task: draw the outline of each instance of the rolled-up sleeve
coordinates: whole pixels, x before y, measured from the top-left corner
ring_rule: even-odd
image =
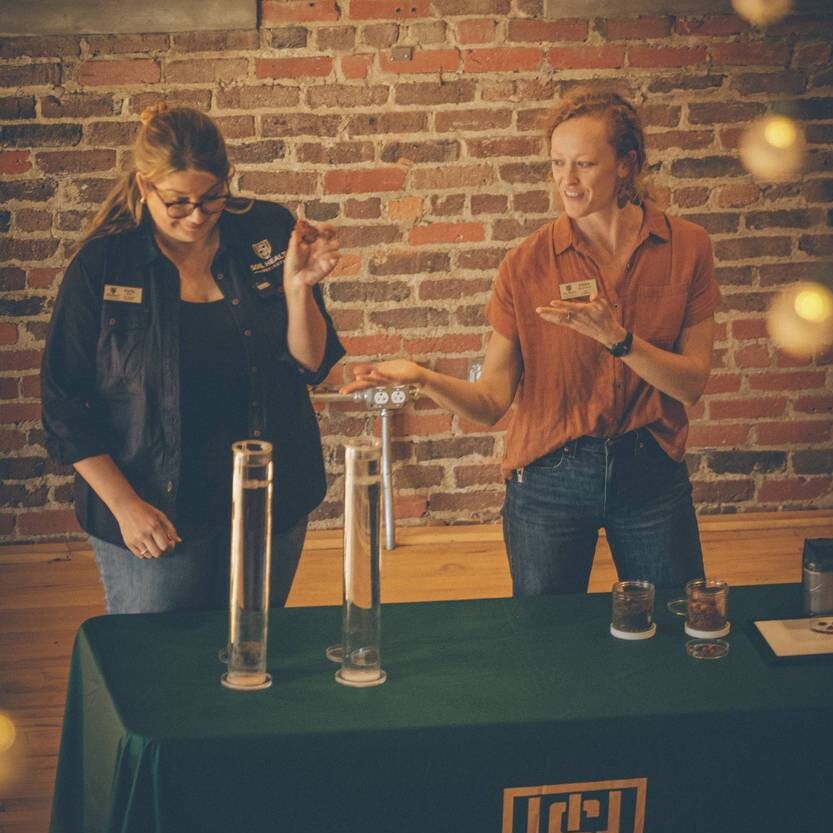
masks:
[[[720,303],[720,292],[715,275],[713,251],[710,239],[707,232],[703,231],[698,237],[696,248],[696,259],[693,277],[689,287],[688,297],[683,324],[683,328],[692,326],[712,316]]]
[[[326,325],[326,339],[324,355],[320,366],[314,370],[309,370],[296,362],[300,375],[305,384],[314,386],[324,381],[332,368],[341,358],[345,354],[345,350],[338,337],[334,325],[325,305],[320,285],[314,285],[313,290],[313,296]]]
[[[107,431],[98,414],[95,392],[96,366],[96,349],[100,327],[101,296],[82,259],[77,256],[69,266],[64,276],[52,315],[41,366],[41,390],[42,420],[47,450],[51,457],[63,465],[70,465],[85,458],[108,452]]]

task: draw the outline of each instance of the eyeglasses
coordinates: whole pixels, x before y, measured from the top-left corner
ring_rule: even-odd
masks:
[[[229,194],[216,195],[197,201],[179,200],[168,202],[164,200],[158,190],[153,184],[148,183],[165,207],[169,217],[179,219],[189,216],[198,208],[206,215],[211,215],[219,213],[224,209],[229,198]]]

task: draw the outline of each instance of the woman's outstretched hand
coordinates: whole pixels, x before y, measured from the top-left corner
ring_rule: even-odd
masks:
[[[609,303],[597,294],[593,294],[587,302],[552,300],[549,306],[536,308],[536,313],[549,323],[568,327],[599,342],[608,347],[621,341],[625,336],[627,331],[616,319]]]
[[[286,291],[315,285],[333,270],[339,259],[339,243],[334,230],[328,224],[317,228],[302,220],[298,220],[290,238],[284,268],[284,287]]]
[[[374,364],[362,363],[355,365],[352,370],[356,380],[341,387],[339,393],[348,394],[356,391],[387,384],[397,385],[408,384],[422,384],[424,380],[424,369],[414,362],[403,359],[394,359]]]

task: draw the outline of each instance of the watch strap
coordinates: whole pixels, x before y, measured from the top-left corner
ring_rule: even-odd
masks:
[[[607,348],[610,353],[615,357],[619,358],[627,355],[631,352],[633,339],[633,334],[631,331],[627,331],[625,337],[620,341]]]

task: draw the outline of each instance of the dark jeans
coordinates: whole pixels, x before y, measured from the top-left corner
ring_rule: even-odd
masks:
[[[90,541],[94,549],[104,590],[107,613],[144,613],[188,609],[221,609],[229,606],[230,535],[229,526],[214,526],[193,534],[182,533],[184,540],[171,552],[154,559],[140,559],[126,549],[91,536]],[[270,589],[270,607],[284,607],[303,549],[308,520],[306,516],[286,532],[272,534]]]
[[[644,428],[612,439],[582,437],[549,453],[513,474],[507,485],[503,516],[504,534],[515,596],[586,592],[599,530],[604,527],[620,579],[647,579],[659,587],[681,587],[690,579],[703,576],[702,554],[686,465],[670,459]]]

